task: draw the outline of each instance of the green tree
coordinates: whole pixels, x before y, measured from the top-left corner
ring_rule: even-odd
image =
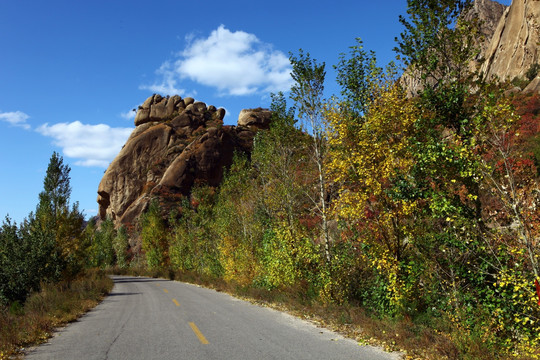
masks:
[[[121,268],[126,268],[128,260],[127,251],[129,248],[129,239],[127,231],[125,227],[121,226],[117,231],[115,236],[113,240],[113,247],[116,259],[116,264]]]
[[[43,191],[39,195],[39,200],[38,211],[44,208],[51,211],[53,216],[56,218],[69,204],[70,197],[71,193],[70,178],[69,174],[71,169],[68,165],[63,163],[63,158],[58,153],[54,152],[51,156],[43,183],[44,187]]]
[[[47,255],[54,250],[54,243],[51,243],[51,237],[46,234],[33,233],[31,237],[25,230],[24,227],[18,228],[17,225],[12,223],[10,218],[6,217],[0,229],[0,303],[9,303],[15,301],[23,303],[30,292],[39,290],[41,281],[47,276],[47,266],[50,265],[50,260]]]
[[[44,189],[39,195],[39,201],[35,214],[30,214],[30,233],[51,232],[54,237],[56,246],[54,258],[59,261],[54,267],[60,268],[61,275],[69,279],[76,275],[82,268],[86,249],[81,244],[84,216],[79,210],[77,201],[70,209],[71,186],[70,181],[70,167],[63,162],[63,158],[54,151],[49,162],[44,180]]]
[[[97,229],[94,221],[90,222],[85,230],[85,235],[89,238],[91,243],[90,250],[91,265],[94,267],[101,267],[103,268],[114,264],[115,254],[113,247],[113,241],[117,235],[115,230],[113,221],[110,218],[106,218]]]
[[[310,148],[312,160],[316,167],[317,189],[317,194],[312,198],[317,214],[321,219],[321,235],[323,243],[326,262],[330,262],[331,258],[328,210],[327,184],[325,164],[327,152],[327,144],[326,133],[324,128],[323,111],[323,102],[324,82],[326,74],[324,62],[318,63],[316,59],[312,59],[309,53],[304,53],[300,48],[298,56],[290,55],[290,60],[292,67],[292,76],[294,83],[291,89],[291,98],[294,102],[297,109],[299,117],[302,122],[303,130],[307,131],[311,136],[311,141]]]
[[[219,189],[214,212],[215,221],[214,225],[218,240],[219,259],[222,267],[224,279],[245,286],[252,285],[261,274],[261,267],[258,253],[266,220],[266,216],[260,210],[258,203],[260,189],[257,186],[254,171],[245,155],[236,154],[230,168],[227,172]]]
[[[254,146],[251,157],[251,167],[257,171],[257,185],[261,188],[258,192],[260,196],[260,205],[270,220],[285,217],[291,225],[297,220],[305,209],[305,204],[310,200],[306,195],[305,187],[309,181],[310,167],[309,153],[305,149],[309,144],[309,138],[302,133],[296,126],[293,108],[287,108],[286,101],[282,93],[272,94],[272,118],[269,130],[258,132],[254,141]]]
[[[142,248],[145,254],[148,268],[153,269],[166,269],[169,264],[169,244],[166,225],[161,214],[161,211],[157,200],[152,201],[148,210],[141,217],[141,230]]]
[[[362,39],[356,38],[356,45],[351,46],[349,54],[341,53],[339,57],[339,63],[333,67],[337,70],[337,82],[341,88],[341,96],[340,103],[342,110],[346,110],[351,113],[350,116],[360,122],[369,109],[370,105],[374,102],[384,86],[384,80],[395,78],[397,72],[393,63],[389,65],[385,74],[384,69],[378,66],[375,52],[364,50]]]
[[[193,188],[190,197],[190,201],[186,200],[182,202],[181,210],[181,217],[177,220],[169,222],[174,224],[169,251],[171,264],[177,269],[184,271],[194,271],[201,274],[217,277],[222,274],[222,268],[219,261],[218,240],[214,232],[215,213],[215,188],[207,186],[198,186]]]
[[[532,290],[526,296],[523,289],[532,287],[537,265],[537,250],[533,244],[535,216],[530,213],[531,189],[535,186],[533,166],[524,166],[528,160],[516,156],[510,129],[515,121],[514,111],[493,86],[487,83],[470,65],[478,51],[474,39],[478,32],[477,23],[458,16],[470,6],[470,1],[457,1],[409,0],[408,19],[400,18],[405,28],[396,49],[412,75],[418,77],[422,86],[418,96],[419,115],[415,121],[410,150],[413,163],[409,177],[403,180],[404,195],[421,205],[415,213],[417,228],[414,242],[417,258],[429,270],[421,272],[421,281],[425,286],[424,299],[431,298],[430,305],[441,310],[460,329],[475,330],[510,351],[519,351],[539,342],[536,330],[538,326],[537,308]],[[506,226],[497,225],[497,219],[507,220]],[[489,311],[489,321],[484,320],[487,315],[482,311]],[[490,206],[486,212],[486,204],[490,202]],[[449,301],[434,300],[443,298]]]
[[[407,17],[400,16],[399,20],[405,29],[396,40],[398,45],[394,49],[411,75],[419,77],[422,85],[434,89],[438,88],[445,83],[455,83],[460,84],[466,78],[471,78],[470,62],[479,52],[475,41],[478,35],[478,23],[474,21],[467,21],[460,15],[469,9],[472,4],[472,0],[407,0]]]

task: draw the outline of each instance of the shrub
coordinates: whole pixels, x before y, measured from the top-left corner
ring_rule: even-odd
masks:
[[[537,76],[540,71],[540,65],[539,63],[535,63],[530,66],[525,75],[528,80],[531,81]]]

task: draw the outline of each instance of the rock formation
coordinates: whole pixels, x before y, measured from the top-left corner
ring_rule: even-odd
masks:
[[[536,64],[540,62],[540,0],[513,0],[511,6],[506,9],[498,24],[494,34],[488,46],[484,56],[485,60],[480,70],[486,75],[488,79],[498,78],[501,80],[510,80],[517,76],[523,77],[526,72],[532,64]]]
[[[493,0],[475,0],[470,8],[461,16],[464,20],[469,22],[474,21],[478,27],[479,36],[474,39],[474,46],[479,50],[478,54],[469,65],[470,70],[474,71],[480,67],[484,58],[486,51],[498,24],[503,14],[507,7]],[[420,71],[409,69],[404,72],[401,78],[402,83],[407,92],[408,96],[416,96],[423,88]]]
[[[495,1],[489,0],[475,0],[473,5],[463,17],[469,21],[478,20],[480,35],[475,43],[479,50],[479,54],[470,65],[470,69],[479,69],[487,80],[496,80],[507,81],[517,77],[525,78],[525,74],[531,65],[540,63],[540,0],[513,0],[511,5],[507,7]],[[416,94],[422,89],[419,73],[406,71],[401,79],[410,97]],[[526,87],[527,91],[534,91],[539,88],[534,80],[532,85]],[[508,91],[514,92],[515,88]]]
[[[268,129],[272,113],[269,109],[255,108],[257,109],[245,109],[240,112],[238,120],[238,125],[256,129]]]
[[[464,15],[464,19],[468,21],[475,20],[479,22],[479,29],[480,36],[477,40],[476,44],[479,48],[480,54],[484,54],[486,51],[494,34],[498,24],[507,7],[493,0],[476,0],[469,11]]]
[[[103,219],[109,217],[118,225],[135,225],[141,213],[145,211],[152,198],[159,198],[162,203],[175,203],[183,196],[188,196],[193,185],[197,183],[217,186],[222,179],[224,168],[232,163],[234,151],[247,153],[251,151],[255,130],[268,127],[269,118],[267,109],[256,109],[243,111],[243,119],[252,119],[236,126],[223,126],[225,111],[190,98],[183,99],[178,96],[166,97],[152,95],[139,108],[135,118],[135,128],[124,146],[105,172],[98,189],[99,216]]]

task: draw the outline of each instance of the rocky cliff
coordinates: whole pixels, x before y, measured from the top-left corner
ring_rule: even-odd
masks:
[[[509,81],[517,77],[524,78],[527,71],[532,65],[540,63],[540,0],[513,0],[509,7],[492,0],[475,0],[473,5],[463,17],[468,21],[478,21],[480,35],[476,40],[476,45],[479,50],[479,54],[470,65],[470,69],[479,69],[488,81],[494,80]],[[414,72],[406,71],[402,78],[403,83],[409,95],[415,95],[421,90],[420,75]],[[538,81],[533,81],[529,86],[525,87],[524,91],[539,91]]]
[[[488,79],[498,78],[501,80],[510,80],[517,76],[523,77],[532,64],[540,63],[540,0],[513,0],[511,6],[506,9],[500,19],[494,32],[484,54],[485,61],[480,70],[486,75]]]
[[[476,0],[466,14],[464,15],[464,19],[468,21],[474,20],[478,21],[480,35],[477,39],[476,45],[477,45],[480,51],[479,58],[483,57],[486,52],[500,20],[507,8],[508,7],[493,0]]]
[[[225,167],[230,166],[235,151],[246,153],[251,151],[254,135],[258,129],[268,127],[271,115],[269,111],[262,109],[243,110],[238,126],[223,126],[224,110],[196,101],[192,98],[182,98],[178,96],[166,97],[152,95],[140,106],[135,117],[135,128],[124,146],[105,172],[98,188],[99,215],[102,220],[109,216],[118,227],[121,223],[128,226],[135,225],[141,213],[146,210],[152,198],[157,198],[163,203],[173,203],[184,196],[188,196],[193,185],[197,183],[217,186],[222,179]]]

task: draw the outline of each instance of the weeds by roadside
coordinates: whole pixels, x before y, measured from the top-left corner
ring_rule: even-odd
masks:
[[[73,281],[54,284],[43,284],[41,292],[32,294],[27,300],[23,306],[16,302],[7,307],[0,305],[0,360],[12,358],[21,355],[21,348],[44,342],[50,337],[53,329],[73,321],[98,304],[101,299],[112,289],[113,283],[102,271],[94,270],[88,270]]]

